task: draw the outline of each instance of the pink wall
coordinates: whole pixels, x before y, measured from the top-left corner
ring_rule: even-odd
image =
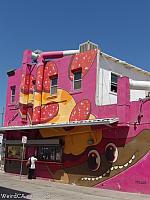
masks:
[[[83,77],[82,84],[82,88],[78,91],[73,91],[73,82],[69,77],[70,64],[72,59],[72,56],[68,56],[60,59],[55,59],[54,61],[57,67],[59,76],[58,77],[58,88],[59,88],[68,92],[69,92],[75,101],[77,103],[82,100],[87,99],[90,101],[91,105],[91,113],[95,115],[96,118],[98,118],[98,114],[99,112],[98,108],[95,103],[96,80],[96,71],[97,61],[96,57],[90,68],[87,74]],[[22,73],[23,73],[21,68],[20,68],[16,70],[16,72],[15,76],[8,77],[8,86],[7,95],[6,108],[5,126],[7,126],[9,121],[11,121],[12,122],[8,125],[22,125],[30,123],[27,119],[27,123],[21,120],[20,114],[16,107],[15,111],[9,108],[11,107],[14,109],[17,104],[19,101],[20,84]],[[12,104],[10,102],[10,91],[11,93],[10,86],[15,85],[16,85],[16,102]],[[36,66],[31,73],[31,74],[36,77]],[[11,120],[15,115],[17,115],[14,120]],[[113,110],[113,115],[115,115],[114,112],[114,107]],[[24,69],[24,65],[23,63],[23,67]]]
[[[89,71],[85,76],[82,81],[82,86],[81,90],[77,91],[73,91],[73,82],[69,79],[68,74],[68,67],[70,63],[71,56],[69,57],[65,57],[60,60],[56,60],[55,64],[56,63],[58,67],[58,73],[60,77],[58,82],[59,88],[63,89],[67,91],[72,95],[76,102],[78,102],[84,99],[86,99],[90,100],[92,107],[92,113],[98,116],[98,110],[95,104],[95,100],[96,82],[96,64],[97,66],[96,59],[94,62],[91,67]]]
[[[96,80],[96,68],[97,64],[95,59],[90,69],[87,74],[83,77],[81,90],[77,92],[73,90],[73,82],[69,79],[69,75],[70,63],[73,56],[69,56],[54,60],[57,66],[59,75],[58,82],[58,87],[69,92],[72,96],[75,99],[76,103],[84,99],[88,99],[91,103],[91,113],[95,115],[96,118],[109,118],[118,117],[119,121],[118,126],[130,126],[128,137],[133,137],[139,133],[139,132],[145,128],[149,128],[150,114],[149,109],[150,101],[139,102],[141,101],[134,102],[130,102],[129,95],[130,97],[129,90],[129,81],[127,77],[123,77],[119,79],[118,84],[118,94],[117,98],[118,104],[103,106],[96,106],[95,102]],[[7,101],[6,101],[5,126],[7,126],[10,120],[10,125],[24,125],[24,122],[22,122],[18,108],[19,97],[21,76],[22,74],[22,68],[18,68],[15,72],[15,76],[8,77]],[[14,104],[10,102],[11,91],[10,87],[16,84],[16,96]],[[36,65],[32,71],[32,73],[35,77],[36,72]],[[141,108],[141,113],[139,112]]]
[[[128,169],[129,170],[124,171],[118,175],[96,186],[97,188],[101,188],[115,190],[129,192],[139,193],[143,193],[150,194],[150,169],[150,153],[149,153],[143,157],[138,163]]]
[[[19,68],[15,70],[15,75],[13,76],[8,77],[7,95],[6,98],[6,108],[5,115],[4,126],[8,126],[9,121],[11,121],[11,120],[18,112],[18,104],[19,100],[20,84],[21,80],[22,68]],[[15,84],[16,88],[15,102],[11,103],[11,86],[14,86]],[[9,124],[11,125],[18,125],[18,121],[14,120],[14,121]],[[17,117],[15,118],[20,118],[18,117]]]

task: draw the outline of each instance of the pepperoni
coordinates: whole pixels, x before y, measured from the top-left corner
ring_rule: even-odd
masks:
[[[41,110],[41,122],[44,123],[48,122],[49,121],[55,117],[58,113],[59,109],[59,107],[58,103],[57,103],[53,102],[55,103],[50,103],[44,106]]]
[[[85,99],[86,100],[83,100],[77,103],[73,109],[71,113],[69,121],[78,121],[87,120],[89,118],[91,110],[91,104],[89,100]]]
[[[58,70],[56,64],[53,62],[50,61],[46,63],[44,71],[43,87],[43,89],[45,92],[49,92],[50,90],[50,77],[55,76],[58,74]]]
[[[30,75],[28,75],[22,74],[21,85],[20,84],[21,91],[22,93],[27,94],[29,93],[29,87],[30,79]]]
[[[34,85],[33,84],[34,76],[33,75],[29,75],[28,73],[28,75],[22,74],[22,78],[20,88],[21,88],[21,92],[25,94],[32,93],[33,93]]]
[[[75,71],[79,69],[82,69],[82,77],[84,77],[87,73],[92,65],[97,54],[97,51],[95,50],[89,50],[91,51],[87,51],[82,53],[76,54],[73,58],[71,62],[70,69],[70,73],[69,75],[71,80],[73,80],[73,71]]]
[[[41,106],[38,106],[34,108],[33,113],[32,120],[32,124],[36,124],[40,123],[40,118],[39,118],[41,110]]]
[[[42,90],[43,74],[44,67],[45,66],[41,65],[37,68],[36,79],[36,90],[37,92],[41,92]]]

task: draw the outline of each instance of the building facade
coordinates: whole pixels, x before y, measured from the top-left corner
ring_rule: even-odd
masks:
[[[102,188],[133,192],[150,193],[149,151],[150,149],[150,114],[149,110],[150,104],[148,93],[150,89],[150,73],[104,53],[93,43],[89,42],[80,45],[79,50],[64,51],[56,52],[46,52],[26,50],[23,55],[22,67],[8,72],[8,82],[6,108],[4,126],[0,129],[5,135],[6,139],[5,172],[20,173],[20,166],[22,147],[21,138],[26,135],[28,139],[25,148],[23,162],[23,174],[28,173],[25,165],[27,158],[33,154],[38,158],[36,165],[36,172],[37,176],[43,177],[66,183]]]

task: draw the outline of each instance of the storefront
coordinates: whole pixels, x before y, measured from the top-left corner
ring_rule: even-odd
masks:
[[[45,165],[49,164],[58,166],[61,165],[62,161],[62,155],[63,147],[61,143],[61,138],[57,138],[53,139],[54,138],[50,139],[32,140],[29,139],[26,145],[25,144],[23,159],[23,174],[27,174],[27,169],[25,165],[27,160],[30,156],[34,155],[38,158],[37,165],[37,175],[43,177],[52,178],[50,173],[49,175],[48,173],[49,173],[48,169],[43,173],[39,172],[41,171],[41,164]],[[6,140],[6,144],[5,162],[5,166],[4,168],[6,172],[16,173],[20,173],[20,163],[21,159],[22,151],[23,150],[21,140]],[[46,171],[48,175],[44,175]]]
[[[38,160],[36,164],[36,176],[52,179],[58,179],[55,176],[56,172],[66,167],[69,167],[68,160],[71,165],[77,164],[81,162],[82,158],[88,147],[91,147],[97,144],[101,141],[101,137],[102,127],[106,127],[110,125],[110,124],[114,125],[118,119],[114,118],[115,119],[91,120],[86,120],[82,122],[76,122],[65,124],[38,125],[28,126],[5,127],[1,128],[5,134],[6,141],[5,142],[5,164],[4,168],[6,172],[20,174],[20,169],[22,150],[22,137],[25,136],[27,137],[27,142],[25,145],[23,159],[23,174],[27,174],[27,170],[26,165],[27,160],[30,156],[35,155]]]

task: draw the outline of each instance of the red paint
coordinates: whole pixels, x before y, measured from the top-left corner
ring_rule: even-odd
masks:
[[[54,102],[51,103],[46,105],[42,107],[41,112],[41,123],[45,123],[49,121],[54,118],[57,114],[59,110],[59,104]]]
[[[91,105],[89,100],[84,99],[84,100],[81,101],[77,103],[75,107],[73,109],[71,115],[70,113],[70,117],[69,121],[76,121],[87,120],[89,118],[91,111]]]

